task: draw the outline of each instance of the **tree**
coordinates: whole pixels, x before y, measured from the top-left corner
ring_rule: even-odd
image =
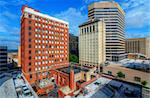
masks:
[[[125,74],[122,72],[120,70],[117,74],[118,77],[121,78],[125,78]]]
[[[13,59],[12,62],[14,68],[18,67],[17,61],[16,63]]]
[[[144,80],[145,81],[143,81],[140,83],[144,86],[146,86],[146,85],[148,82]]]
[[[69,57],[69,61],[72,62],[78,63],[79,62],[79,58],[75,55],[74,54],[70,54]]]

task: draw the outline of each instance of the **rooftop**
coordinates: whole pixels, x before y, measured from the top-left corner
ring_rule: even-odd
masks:
[[[46,86],[54,85],[54,82],[52,82],[52,79],[51,79],[45,78],[47,79],[44,79],[40,81],[38,86],[41,88],[48,87]]]
[[[65,21],[52,17],[46,14],[43,14],[33,9],[26,6],[24,10],[24,12],[30,13],[35,15],[49,19],[55,20],[56,21],[61,22],[68,25],[69,23]]]
[[[148,72],[150,72],[150,60],[139,60],[129,59],[125,59],[119,62],[121,63],[123,67],[134,69],[141,71]]]
[[[120,97],[125,98],[132,98],[130,97],[134,98],[132,97],[137,98],[141,98],[142,94],[141,95],[142,90],[141,92],[141,87],[126,83],[113,80],[112,80],[107,84],[105,85],[101,88],[94,94],[93,94],[91,98],[98,98],[105,97],[103,98],[109,97],[122,98]]]
[[[123,96],[123,98],[130,98],[134,96],[136,97],[134,98],[141,98],[141,86],[125,82],[109,79],[104,77],[100,77],[100,78],[90,84],[86,86],[83,94],[80,93],[77,97],[78,98],[112,98],[110,97],[114,96],[114,98],[121,98],[119,97]]]
[[[90,70],[88,69],[83,67],[75,66],[67,66],[69,67],[65,67],[58,69],[58,70],[68,74],[70,73],[71,69],[74,70],[75,75],[76,74],[82,72],[80,71],[88,72]]]
[[[106,66],[107,65],[110,67],[115,67],[120,68],[118,67],[123,68],[123,67],[129,70],[135,69],[135,70],[143,72],[147,72],[150,73],[150,60],[141,60],[129,59],[126,59],[122,60],[118,62],[107,62]]]
[[[11,74],[4,72],[6,73],[0,73],[0,86],[4,83],[6,83],[4,82],[8,80],[11,79]]]
[[[17,98],[17,96],[14,85],[13,80],[14,79],[10,78],[4,82],[0,87],[0,94],[1,98]],[[1,80],[1,79],[0,78],[0,80]]]
[[[123,9],[122,9],[120,5],[116,2],[114,1],[116,0],[108,0],[106,1],[107,0],[103,1],[97,2],[92,2],[88,7],[88,8],[90,11],[93,7],[94,5],[94,8],[118,8],[124,15],[125,13]]]
[[[144,38],[129,38],[125,40],[146,40],[146,39],[150,40],[150,38],[146,37],[142,37]]]
[[[88,20],[88,21],[83,23],[80,25],[78,26],[80,27],[91,24],[96,22],[103,21],[99,19],[95,19],[93,20]]]

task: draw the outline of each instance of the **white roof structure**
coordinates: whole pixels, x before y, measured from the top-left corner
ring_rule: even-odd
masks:
[[[46,14],[41,14],[43,13],[38,12],[31,8],[25,7],[24,12],[25,12],[39,16],[45,18],[53,20],[60,22],[61,22],[68,25],[69,23],[65,21],[58,19],[54,17],[52,17]]]
[[[77,98],[90,98],[101,88],[105,85],[109,83],[109,82],[112,80],[104,77],[100,77],[100,78],[90,84],[85,87],[88,91],[88,94],[83,96],[81,93],[78,97],[77,95]],[[94,84],[97,83],[96,82],[101,84],[99,85]],[[104,97],[103,96],[103,98],[104,98]]]
[[[131,63],[141,63],[141,65],[144,61],[144,64],[150,64],[150,60],[139,60],[129,59],[125,59],[118,62],[122,64]]]
[[[0,86],[0,98],[17,98],[17,96],[13,82],[13,79],[12,78],[8,80]]]

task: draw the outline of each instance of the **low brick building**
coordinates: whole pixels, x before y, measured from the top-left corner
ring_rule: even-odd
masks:
[[[60,88],[59,88],[58,92],[59,98],[65,98],[63,97],[69,95],[73,96],[77,93],[74,92],[79,91],[83,88],[88,84],[92,82],[96,79],[96,76],[94,75],[95,67],[87,68],[88,67],[74,66],[66,66],[68,67],[64,67],[56,70],[55,72],[58,72],[54,74],[56,79],[57,76],[56,82]]]

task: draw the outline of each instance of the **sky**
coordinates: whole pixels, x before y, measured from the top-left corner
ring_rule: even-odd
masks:
[[[70,33],[71,33],[78,36],[79,34],[78,25],[82,24],[83,22],[87,21],[88,17],[88,5],[94,2],[98,2],[102,0],[0,0],[0,45],[7,45],[9,50],[10,49],[17,49],[20,44],[20,23],[21,11],[21,7],[24,5],[28,5],[28,6],[40,11],[41,12],[60,19],[64,20],[69,22],[69,29]],[[149,0],[116,0],[114,1],[118,2],[125,12],[126,13],[125,18],[126,25],[125,30],[125,34],[126,38],[131,38],[146,37],[150,37],[150,5]]]

